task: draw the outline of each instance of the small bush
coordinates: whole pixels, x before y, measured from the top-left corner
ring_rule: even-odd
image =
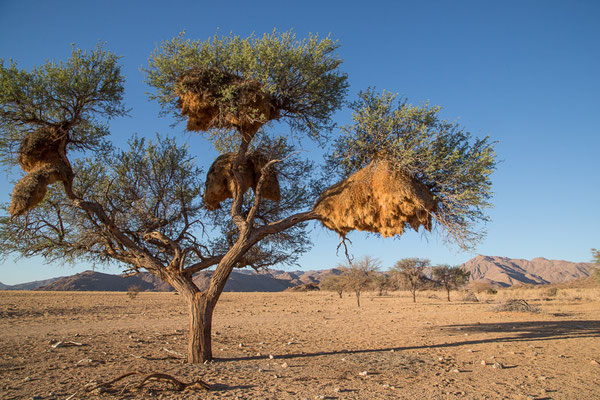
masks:
[[[127,295],[131,300],[135,299],[141,291],[142,291],[140,287],[136,285],[135,285],[128,287]]]
[[[538,307],[530,305],[526,300],[522,299],[508,299],[505,303],[501,304],[494,308],[494,311],[499,312],[523,312],[538,313],[541,311]]]
[[[468,302],[479,302],[479,300],[475,294],[471,291],[467,291],[465,294],[464,298],[463,296],[463,301]]]
[[[477,281],[473,281],[469,283],[468,288],[471,291],[477,294],[485,292],[485,293],[490,294],[496,294],[497,290],[493,287],[491,283],[486,281],[479,280]]]
[[[558,288],[554,287],[551,287],[544,292],[544,296],[549,298],[553,298],[557,296],[558,292]]]

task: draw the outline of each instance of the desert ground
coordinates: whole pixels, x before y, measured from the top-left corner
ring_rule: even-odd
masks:
[[[546,288],[503,290],[496,294],[479,294],[479,302],[461,301],[461,293],[453,292],[453,302],[447,303],[443,292],[420,292],[415,305],[407,292],[395,292],[381,297],[369,292],[363,294],[360,310],[349,293],[342,300],[335,293],[321,292],[297,293],[224,293],[215,311],[213,334],[214,362],[198,365],[187,365],[179,354],[185,352],[187,329],[187,310],[182,298],[174,293],[141,293],[132,300],[124,293],[80,292],[0,292],[0,399],[7,399],[283,399],[600,399],[600,291],[596,289],[563,289],[549,296]],[[162,382],[153,382],[141,388],[135,386],[149,373],[165,373],[187,383],[200,377],[211,389],[189,389],[179,392]],[[494,307],[510,298],[522,298],[541,309],[537,312],[497,312]],[[107,387],[88,392],[95,384],[107,382],[129,371],[140,371],[145,375],[134,375]]]

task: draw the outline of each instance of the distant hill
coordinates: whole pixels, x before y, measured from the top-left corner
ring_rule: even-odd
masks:
[[[579,263],[541,258],[531,260],[515,259],[479,255],[460,266],[471,273],[471,280],[486,281],[498,286],[506,287],[518,284],[539,284],[562,283],[588,277],[594,265],[590,263]],[[30,282],[17,285],[0,285],[0,290],[28,290],[69,291],[126,291],[132,286],[137,286],[143,291],[174,291],[170,285],[149,273],[142,273],[132,276],[115,275],[91,271],[86,271],[75,275],[43,281]],[[339,275],[343,272],[339,268],[325,270],[295,271],[272,270],[261,273],[246,269],[236,270],[232,272],[224,290],[230,292],[277,292],[296,287],[301,291],[308,285],[318,285],[323,278],[331,274]],[[194,281],[202,290],[207,287],[214,271],[202,271],[194,276]],[[425,274],[428,279],[432,272],[428,269]]]
[[[67,277],[61,278],[47,285],[39,287],[38,290],[53,291],[127,291],[130,287],[135,286],[139,287],[143,291],[173,291],[174,289],[169,285],[153,275],[149,273],[141,273],[133,276],[115,275],[91,271],[87,271]]]
[[[588,277],[591,269],[594,265],[590,263],[578,263],[559,260],[550,260],[543,258],[535,258],[531,260],[517,259],[479,255],[462,265],[461,268],[471,273],[471,280],[475,280],[486,281],[498,286],[506,287],[518,284],[543,284],[560,283]]]
[[[291,280],[279,279],[271,274],[262,274],[232,271],[224,289],[225,292],[277,292],[282,291],[295,285]],[[202,271],[194,276],[194,281],[198,287],[202,290],[206,289],[214,271]]]
[[[42,286],[50,284],[62,278],[60,276],[55,278],[51,278],[49,279],[30,282],[13,285],[7,285],[0,283],[0,290],[35,290]]]

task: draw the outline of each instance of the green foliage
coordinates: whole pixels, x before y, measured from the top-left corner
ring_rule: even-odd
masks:
[[[77,178],[74,183],[74,191],[84,198],[98,203],[127,237],[167,264],[172,256],[167,249],[145,240],[144,235],[155,230],[179,242],[182,247],[195,243],[194,233],[201,228],[199,220],[202,209],[200,201],[202,183],[199,178],[201,171],[196,166],[186,147],[178,145],[172,138],[157,138],[155,142],[133,137],[129,143],[129,149],[105,153],[94,159],[83,159],[73,164]],[[27,257],[40,254],[49,261],[60,260],[71,262],[80,259],[96,262],[108,262],[115,260],[127,263],[131,255],[102,224],[96,216],[79,208],[56,187],[50,187],[49,193],[41,204],[22,217],[15,218],[1,217],[0,222],[0,244],[3,256],[14,253]],[[188,261],[193,262],[194,257],[190,257]]]
[[[18,69],[16,63],[12,61],[5,67],[3,59],[0,65],[0,155],[3,163],[14,164],[16,146],[28,134],[38,128],[45,126],[59,126],[67,128],[72,146],[85,149],[98,149],[102,144],[100,139],[108,134],[108,130],[102,120],[124,115],[126,111],[122,103],[124,78],[121,74],[117,56],[106,50],[99,43],[93,51],[86,51],[73,48],[71,58],[65,62],[48,61],[42,66],[33,68],[30,72]]]
[[[282,110],[281,116],[293,129],[318,139],[323,132],[334,127],[331,118],[333,112],[340,108],[348,88],[347,77],[338,69],[342,61],[335,52],[340,45],[329,37],[322,39],[312,34],[308,39],[298,40],[292,31],[280,33],[275,32],[258,37],[252,35],[245,38],[231,34],[227,36],[216,36],[205,41],[184,39],[183,34],[161,44],[150,57],[149,64],[144,70],[147,83],[156,89],[155,93],[150,94],[150,98],[159,102],[163,109],[163,113],[171,113],[180,118],[177,108],[177,88],[186,72],[198,69],[211,69],[261,83],[264,91],[277,101]],[[219,88],[223,101],[227,101],[236,89],[237,84],[233,82]],[[213,142],[232,138],[222,129],[217,129],[208,136]]]
[[[433,278],[441,285],[446,289],[448,296],[448,301],[450,301],[450,291],[459,288],[467,283],[470,276],[470,272],[462,270],[460,267],[452,267],[448,265],[441,265],[433,267],[432,272]]]
[[[286,138],[282,137],[273,138],[266,135],[258,135],[252,143],[251,150],[261,151],[268,159],[285,160],[272,166],[276,169],[281,192],[281,198],[279,202],[264,200],[259,204],[256,214],[256,220],[261,224],[266,224],[283,219],[293,214],[307,209],[311,207],[320,190],[319,182],[313,177],[314,163],[301,158]],[[251,249],[243,260],[242,264],[256,268],[277,263],[292,265],[297,262],[299,256],[309,250],[312,246],[307,229],[307,223],[301,223],[291,227],[284,231],[269,235]],[[209,213],[211,225],[215,226],[215,231],[219,233],[215,239],[211,241],[210,247],[218,253],[226,252],[239,237],[239,230],[230,217],[232,200],[223,201],[220,208]],[[249,190],[244,196],[241,212],[242,216],[247,216],[249,211],[255,203],[256,199],[253,191]]]
[[[373,280],[373,287],[378,291],[378,295],[381,296],[386,295],[388,290],[394,287],[394,283],[392,279],[388,274],[379,272],[374,275]]]
[[[591,250],[593,258],[592,262],[597,263],[595,264],[600,264],[600,250],[593,248]]]
[[[360,295],[362,291],[372,286],[374,280],[381,263],[378,259],[370,256],[365,256],[357,260],[350,262],[349,260],[346,266],[339,266],[344,270],[342,275],[346,290],[353,291],[356,295],[358,308],[360,306]]]
[[[421,280],[424,276],[424,269],[430,265],[430,260],[417,258],[405,258],[398,261],[390,270],[392,274],[398,282],[402,282],[408,285],[409,289],[413,296],[413,301],[416,301],[416,292],[421,284]]]
[[[321,281],[319,286],[321,290],[337,292],[341,299],[343,293],[346,288],[346,283],[343,275],[339,275],[332,274],[328,275]]]
[[[456,123],[441,119],[439,115],[441,107],[428,105],[412,106],[404,99],[397,100],[395,95],[388,92],[377,94],[370,89],[359,94],[359,100],[350,105],[353,111],[353,124],[342,127],[343,134],[336,142],[333,150],[328,159],[328,167],[345,177],[376,160],[387,160],[398,169],[407,173],[428,187],[438,202],[438,210],[435,214],[436,221],[447,232],[447,237],[453,239],[463,248],[472,247],[484,234],[474,229],[476,223],[489,221],[483,210],[491,205],[490,200],[492,195],[490,175],[495,170],[495,152],[488,138],[473,140],[470,134]]]

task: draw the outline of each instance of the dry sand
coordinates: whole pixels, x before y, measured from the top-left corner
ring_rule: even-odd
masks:
[[[66,399],[92,381],[104,382],[132,370],[167,373],[183,381],[190,381],[199,377],[211,386],[211,391],[191,390],[175,392],[159,382],[138,390],[133,385],[141,378],[124,379],[104,393],[79,393],[71,398],[202,399],[228,398],[250,399],[600,399],[600,292],[596,289],[564,289],[553,299],[544,299],[543,289],[509,290],[485,297],[479,303],[445,302],[443,293],[419,293],[417,305],[402,291],[381,298],[371,293],[364,294],[359,310],[350,294],[341,299],[331,293],[225,293],[216,308],[213,335],[214,362],[202,365],[188,365],[175,354],[185,352],[187,328],[187,310],[180,297],[172,293],[142,293],[132,301],[125,293],[76,292],[0,292],[0,399]],[[493,312],[493,305],[509,297],[527,298],[542,309],[540,313]],[[77,342],[83,345],[52,348],[54,341]]]

